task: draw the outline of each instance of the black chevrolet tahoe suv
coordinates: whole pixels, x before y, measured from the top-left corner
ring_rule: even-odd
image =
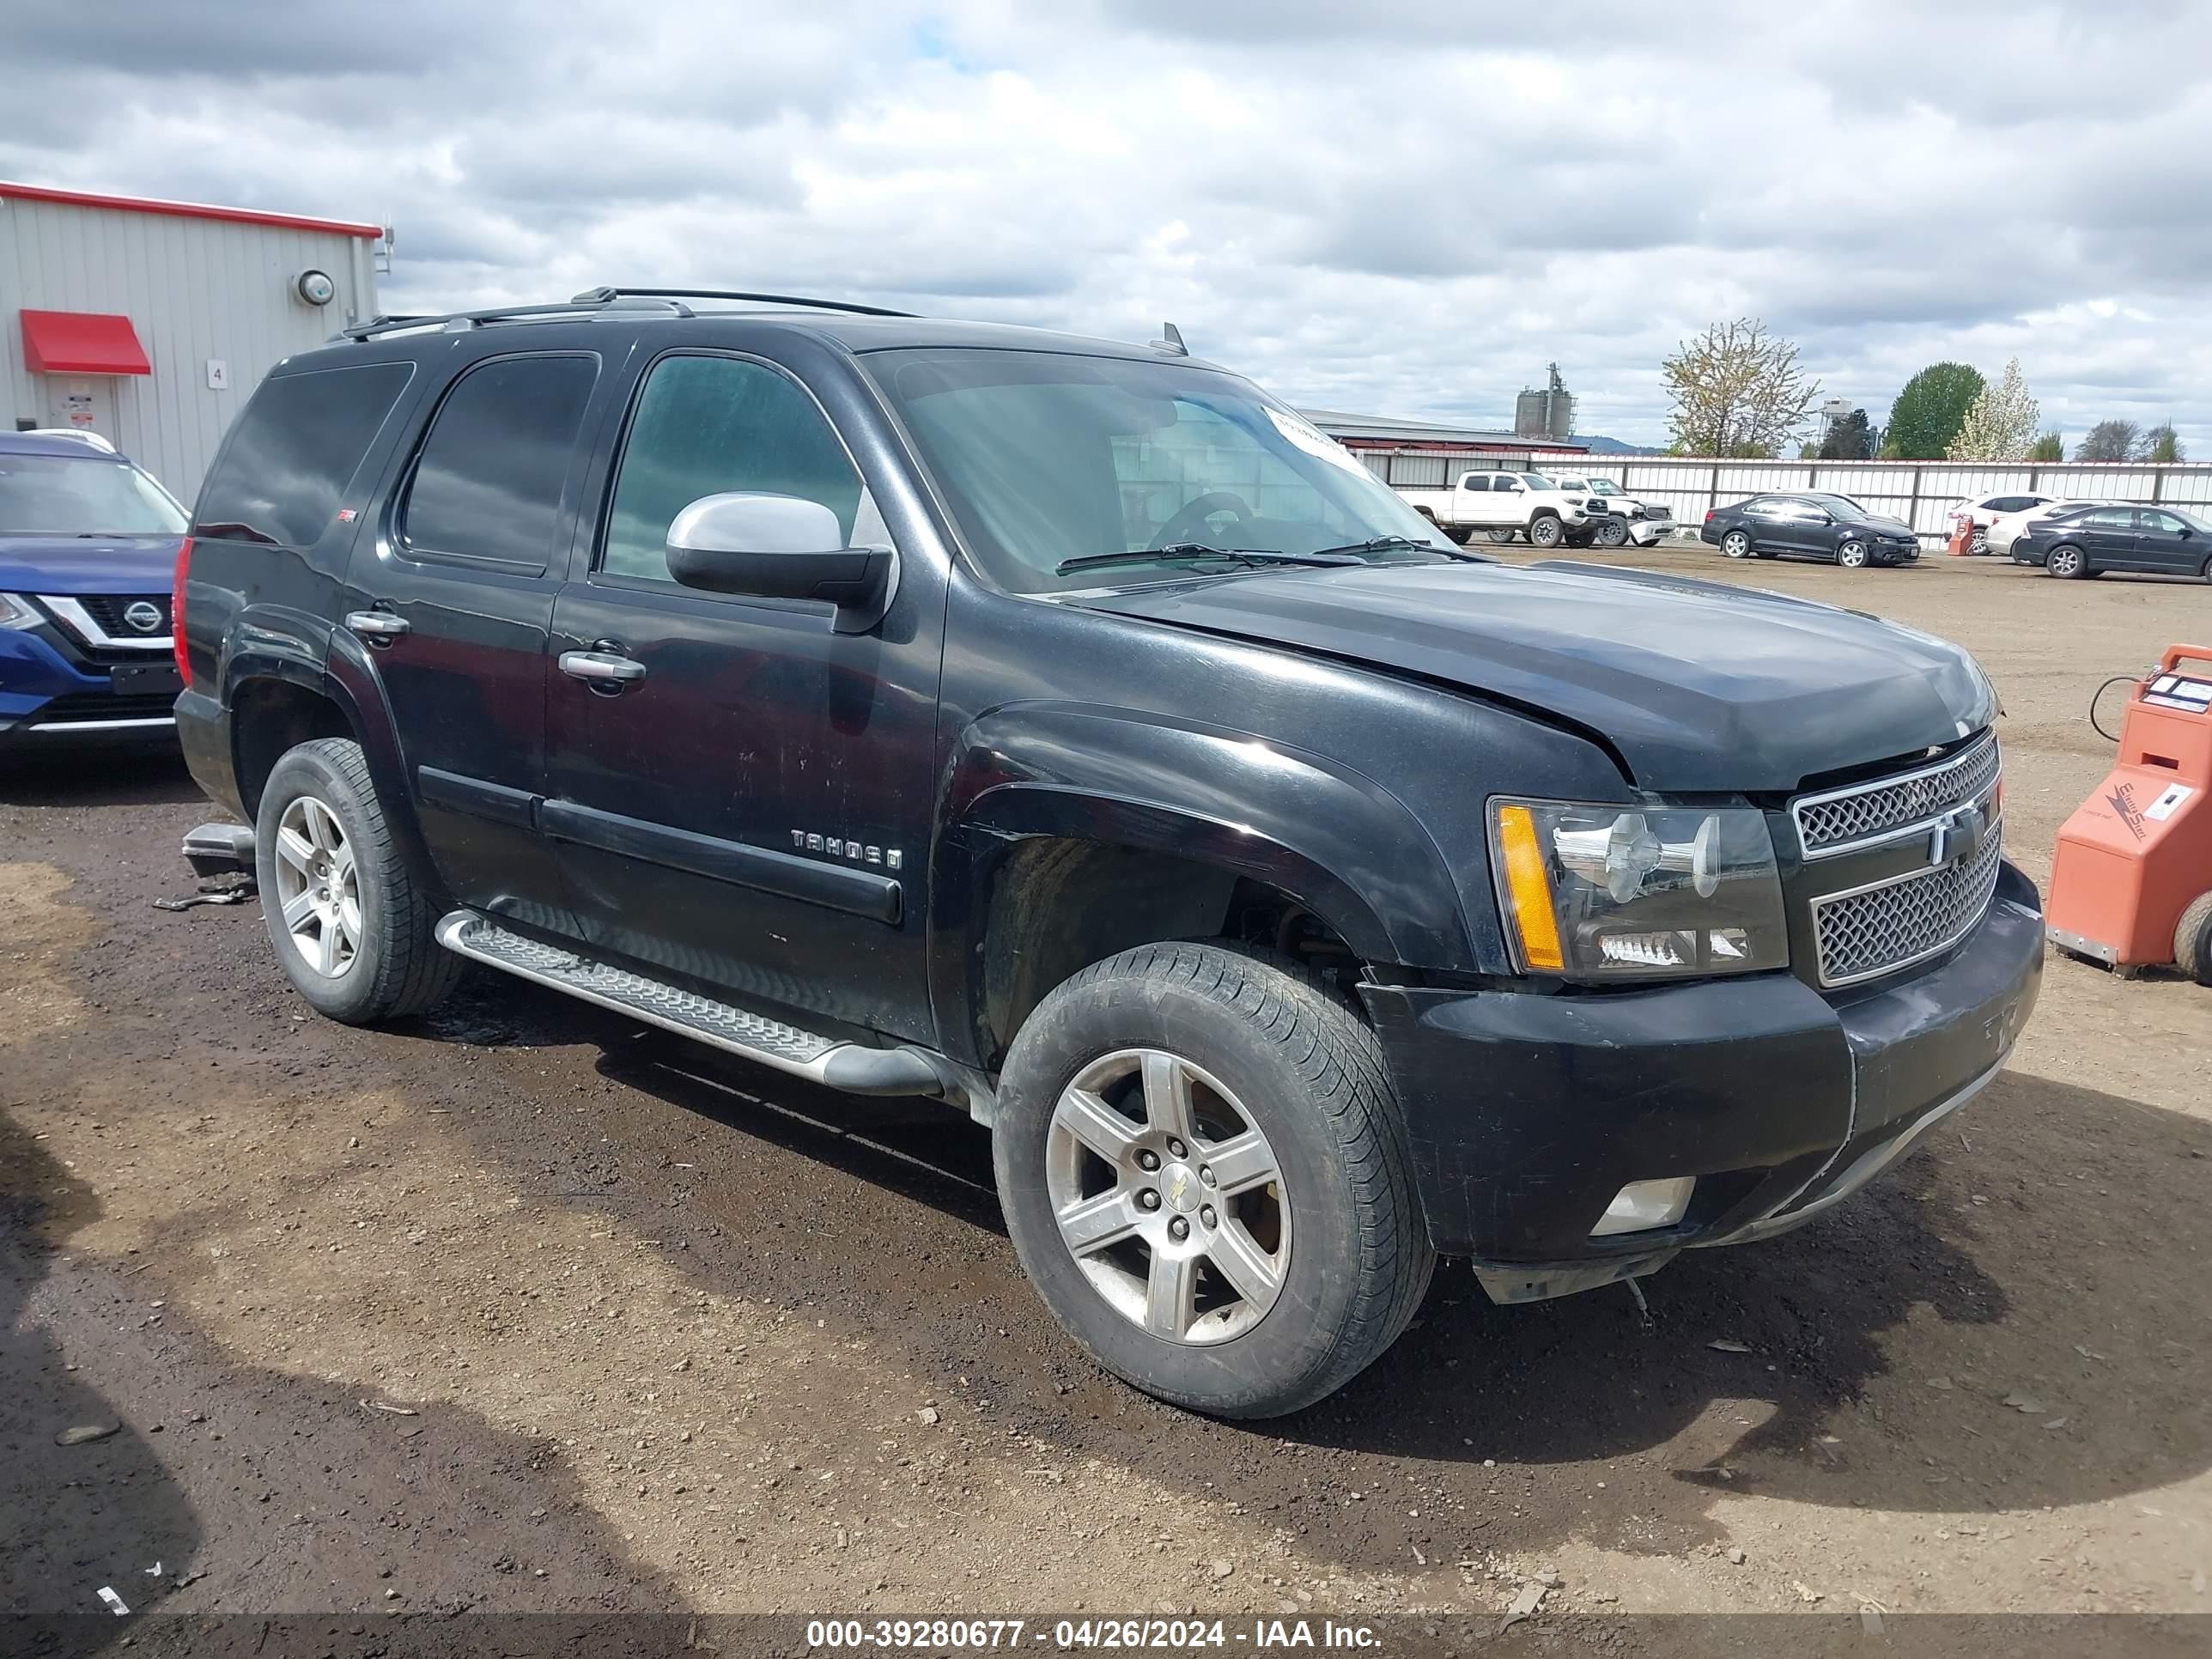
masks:
[[[474,961],[843,1091],[937,1097],[989,1127],[1005,1218],[1017,1255],[1060,1322],[1109,1370],[1167,1401],[1224,1416],[1265,1417],[1321,1400],[1380,1355],[1413,1317],[1438,1255],[1464,1257],[1496,1300],[1543,1298],[1651,1272],[1686,1248],[1762,1238],[1805,1222],[1856,1191],[1998,1071],[2035,999],[2042,957],[2039,894],[2002,854],[1996,697],[1964,650],[1861,613],[1634,570],[1499,562],[1459,549],[1290,407],[1181,351],[765,296],[600,289],[563,306],[372,322],[275,368],[242,412],[203,490],[173,603],[189,671],[177,726],[201,787],[252,827],[198,830],[187,850],[254,865],[274,946],[299,993],[331,1018],[362,1024],[419,1013]]]

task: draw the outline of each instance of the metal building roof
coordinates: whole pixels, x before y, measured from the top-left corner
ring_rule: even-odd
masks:
[[[0,180],[0,198],[13,198],[80,206],[275,227],[287,229],[328,232],[374,240],[383,236],[381,226],[234,207],[88,192]]]
[[[1578,440],[1521,436],[1510,431],[1455,427],[1441,423],[1392,417],[1364,416],[1341,411],[1310,408],[1299,411],[1339,441],[1356,441],[1532,447],[1547,449],[1583,451],[1588,447]]]

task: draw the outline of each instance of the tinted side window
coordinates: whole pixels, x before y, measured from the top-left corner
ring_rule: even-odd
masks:
[[[459,380],[442,401],[423,441],[401,511],[398,538],[410,551],[507,562],[542,570],[549,562],[562,522],[562,493],[599,364],[595,356],[577,355],[501,358],[478,364]]]
[[[2099,528],[2128,530],[2134,528],[2134,514],[2130,508],[2106,508],[2086,514],[2077,522]]]
[[[2137,528],[2142,531],[2175,534],[2184,530],[2184,522],[2171,514],[2155,510],[2137,509]]]
[[[631,422],[615,485],[600,568],[611,574],[669,581],[665,548],[669,525],[679,512],[702,496],[732,491],[757,491],[799,496],[831,507],[849,544],[863,483],[837,436],[810,395],[788,376],[763,364],[722,357],[678,356],[664,359],[650,370]]]
[[[1491,489],[1491,482],[1486,477],[1478,474],[1470,474],[1463,481],[1463,487],[1470,491],[1486,492]]]
[[[364,457],[414,374],[414,364],[398,362],[319,370],[266,379],[250,400],[200,495],[192,534],[198,538],[244,539],[308,549],[335,521],[336,509]]]

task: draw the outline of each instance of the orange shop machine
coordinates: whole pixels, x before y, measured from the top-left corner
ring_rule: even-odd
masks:
[[[2129,978],[2145,965],[2174,963],[2201,983],[2212,985],[2212,649],[2174,645],[2136,686],[2126,706],[2115,768],[2059,831],[2046,905],[2048,937],[2063,950],[2110,964]]]

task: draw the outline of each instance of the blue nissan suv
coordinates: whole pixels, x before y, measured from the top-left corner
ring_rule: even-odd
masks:
[[[171,586],[187,520],[184,509],[154,478],[95,434],[66,431],[0,434],[0,752],[19,752],[77,738],[173,736],[173,702],[181,688],[171,635]]]

